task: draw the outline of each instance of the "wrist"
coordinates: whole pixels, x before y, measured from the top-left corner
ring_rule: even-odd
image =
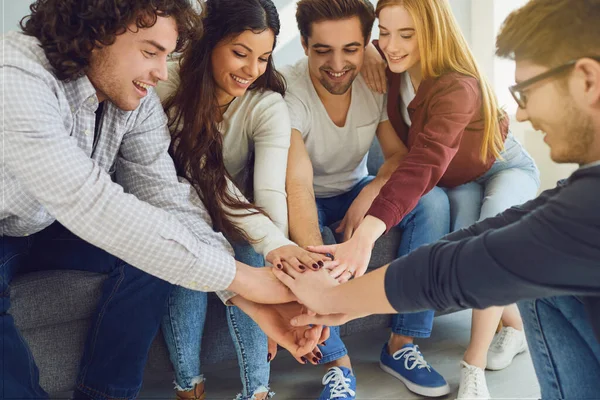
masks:
[[[386,230],[386,226],[384,222],[377,218],[371,215],[367,215],[357,229],[353,236],[355,238],[362,243],[367,243],[372,246],[375,242]]]
[[[243,263],[236,261],[236,273],[233,281],[227,289],[242,296],[247,292],[249,287],[251,287],[252,276],[250,272],[251,267],[248,266]],[[240,297],[239,295],[235,297]]]

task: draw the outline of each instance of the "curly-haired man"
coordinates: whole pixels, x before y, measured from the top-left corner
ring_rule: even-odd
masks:
[[[159,327],[172,284],[203,291],[218,291],[221,298],[241,307],[262,326],[269,335],[299,356],[317,343],[321,328],[298,331],[286,329],[279,306],[259,306],[259,302],[279,303],[292,300],[290,293],[264,269],[257,269],[235,262],[230,246],[221,234],[214,231],[207,212],[190,184],[178,177],[168,151],[170,140],[166,116],[152,87],[167,77],[166,59],[170,53],[183,47],[190,35],[200,34],[199,17],[189,0],[37,0],[31,7],[31,14],[21,22],[22,32],[11,32],[2,37],[3,56],[0,113],[4,118],[0,167],[3,197],[0,207],[0,313],[2,352],[0,367],[0,392],[4,398],[48,398],[39,384],[39,373],[29,349],[18,331],[10,313],[9,283],[18,270],[43,269],[77,269],[108,274],[85,346],[76,383],[75,398],[135,398],[139,391],[148,350]]]

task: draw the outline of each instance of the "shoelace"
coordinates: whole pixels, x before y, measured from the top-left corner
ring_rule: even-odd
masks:
[[[399,350],[392,355],[395,360],[399,360],[405,357],[404,365],[407,370],[413,370],[415,367],[420,369],[427,368],[429,372],[432,370],[418,349],[418,345],[413,347],[407,347]],[[408,364],[412,362],[412,364]]]
[[[343,372],[339,367],[333,367],[327,372],[323,378],[322,383],[324,386],[329,384],[331,395],[330,399],[339,398],[346,398],[346,395],[354,396],[357,394],[350,387],[350,379],[344,377]]]
[[[485,394],[480,392],[480,388],[483,387],[483,383],[479,381],[480,375],[477,368],[470,366],[463,362],[461,362],[466,373],[465,372],[464,388],[462,388],[465,395],[477,396]]]
[[[500,350],[512,342],[515,336],[513,330],[506,329],[502,329],[500,333],[498,338],[493,345],[494,348]]]

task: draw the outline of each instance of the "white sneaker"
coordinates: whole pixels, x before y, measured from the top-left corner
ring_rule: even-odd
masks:
[[[509,366],[515,356],[528,350],[524,332],[515,329],[511,327],[503,327],[500,333],[498,333],[492,342],[487,354],[487,370],[501,370]]]
[[[463,361],[461,361],[461,376],[457,400],[470,400],[474,399],[481,400],[490,400],[491,397],[487,387],[484,370],[480,368],[470,365]]]

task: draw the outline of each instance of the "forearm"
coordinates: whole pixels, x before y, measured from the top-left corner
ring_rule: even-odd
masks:
[[[318,217],[314,194],[312,187],[307,187],[303,185],[288,185],[288,203],[289,225],[290,239],[302,247],[313,245],[323,245],[321,233],[319,227]]]
[[[403,158],[406,156],[406,152],[398,152],[391,157],[387,159],[379,169],[375,179],[370,183],[377,188],[377,194],[391,177],[394,172],[398,167]]]
[[[385,291],[385,275],[389,264],[358,278],[354,279],[346,283],[336,286],[331,291],[327,303],[331,305],[330,312],[332,314],[340,313],[348,315],[352,319],[361,317],[372,314],[378,314],[397,313],[388,300]]]
[[[352,238],[359,241],[360,243],[364,243],[372,246],[379,237],[385,233],[386,227],[385,223],[381,220],[373,216],[367,215],[363,220],[354,234]]]

